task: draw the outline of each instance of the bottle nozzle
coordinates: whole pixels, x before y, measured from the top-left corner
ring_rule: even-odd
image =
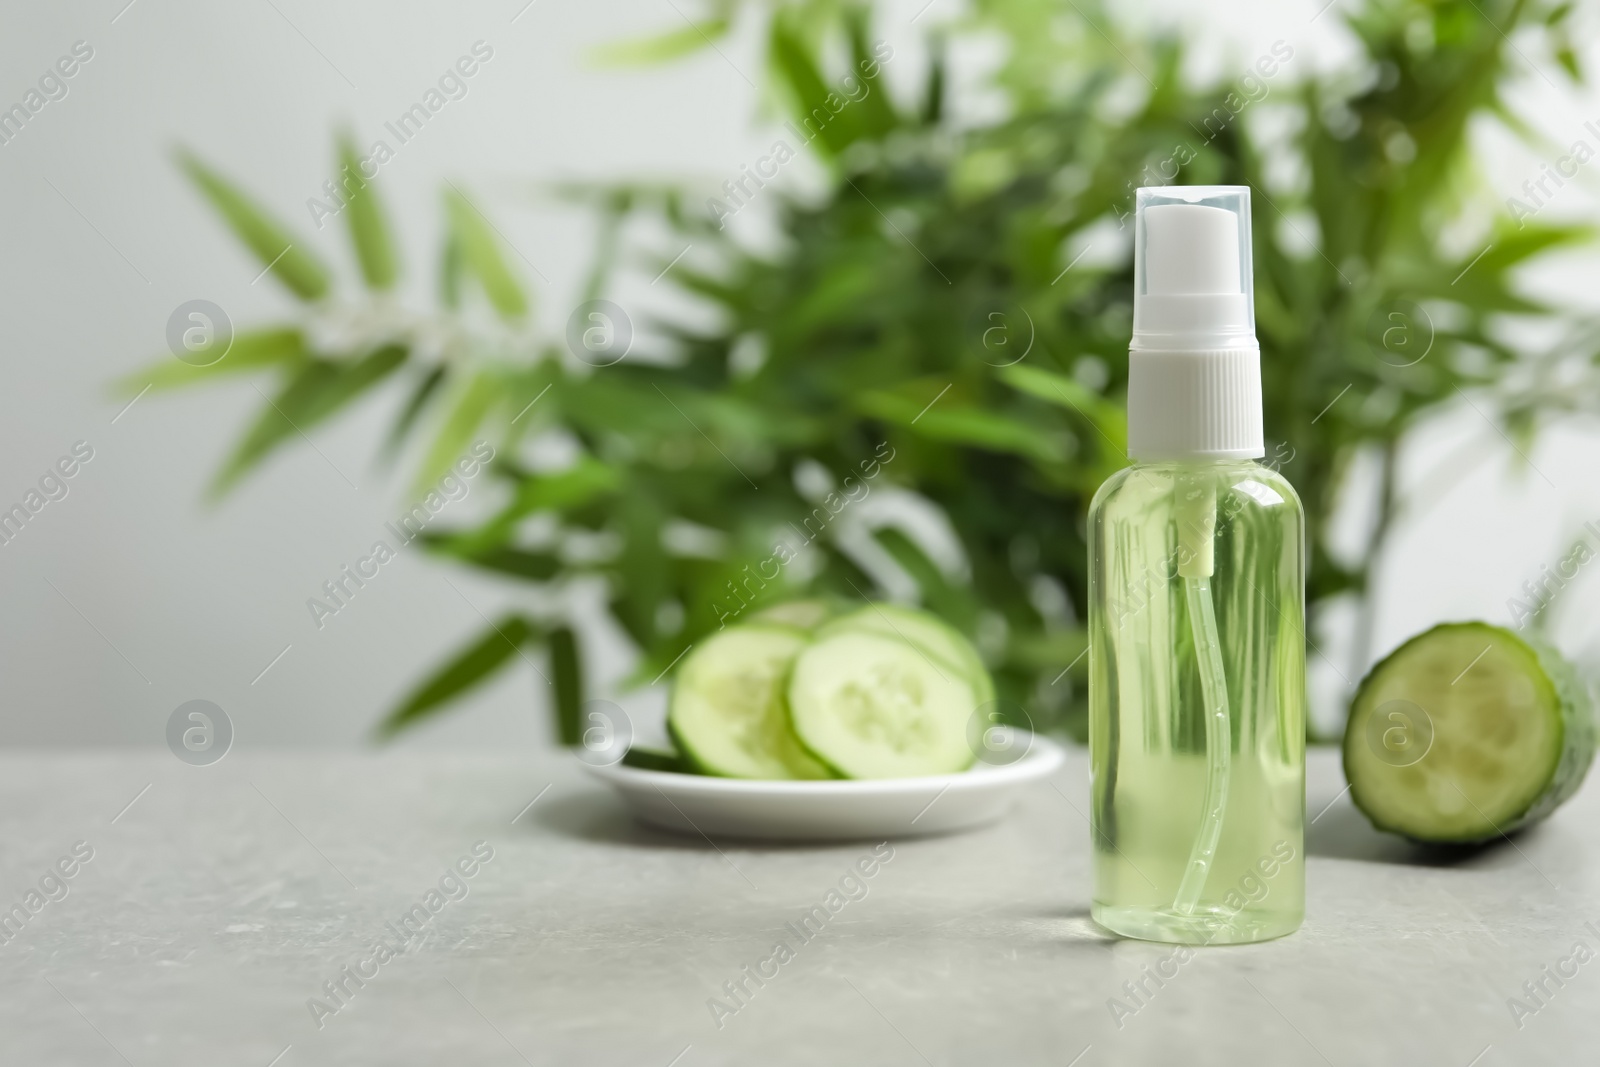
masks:
[[[1248,458],[1264,456],[1258,343],[1255,335],[1249,187],[1240,186],[1171,186],[1138,189],[1136,202],[1134,315],[1129,368],[1129,453],[1137,459]]]
[[[1255,346],[1248,187],[1173,187],[1139,189],[1137,193],[1135,251],[1135,292],[1133,348],[1175,351]]]
[[[1153,295],[1221,295],[1242,293],[1238,217],[1233,211],[1201,204],[1166,203],[1151,206],[1144,212],[1145,240],[1146,293]]]

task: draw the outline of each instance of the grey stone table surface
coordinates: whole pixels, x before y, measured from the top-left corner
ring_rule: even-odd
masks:
[[[1373,832],[1348,802],[1334,752],[1314,751],[1310,759],[1307,922],[1297,935],[1260,946],[1203,949],[1120,1019],[1107,1003],[1172,950],[1107,936],[1089,921],[1086,754],[1075,750],[1053,781],[1031,785],[1006,821],[963,835],[900,842],[821,932],[803,943],[786,931],[873,849],[873,843],[781,847],[675,837],[633,825],[616,799],[564,755],[232,753],[215,766],[189,767],[162,752],[68,752],[0,751],[0,909],[23,908],[0,944],[0,1063],[38,1065],[603,1064],[686,1067],[710,1064],[1037,1065],[1179,1064],[1506,1065],[1595,1062],[1600,1029],[1600,833],[1593,785],[1543,826],[1499,846],[1447,861]],[[771,951],[781,938],[794,953],[730,1015],[707,1006]],[[1538,1007],[1516,1019],[1507,1002],[1514,996]],[[1545,983],[1539,1002],[1526,1001],[1528,981]]]

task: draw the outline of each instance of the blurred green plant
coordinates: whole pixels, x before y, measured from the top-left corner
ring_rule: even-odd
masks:
[[[789,121],[778,138],[821,165],[822,189],[804,197],[739,178],[712,192],[645,183],[567,188],[602,220],[584,302],[611,292],[625,265],[624,224],[649,216],[672,237],[646,270],[679,287],[713,327],[655,322],[656,339],[614,366],[537,332],[529,297],[494,225],[451,184],[436,313],[407,313],[384,294],[400,274],[393,240],[348,136],[339,144],[345,220],[371,300],[353,309],[335,302],[327,269],[233,185],[189,156],[183,164],[233,229],[307,309],[299,321],[240,336],[212,367],[164,365],[126,379],[129,386],[190,384],[237,372],[276,372],[280,388],[223,465],[212,490],[221,494],[276,450],[397,374],[411,380],[383,453],[392,456],[431,423],[412,485],[421,492],[480,434],[497,435],[504,504],[482,525],[425,535],[430,552],[550,591],[592,576],[604,580],[611,615],[641,651],[633,682],[660,677],[697,639],[752,606],[800,594],[915,597],[978,640],[1010,710],[1041,727],[1083,732],[1084,509],[1103,477],[1125,464],[1123,407],[1131,310],[1130,213],[1138,184],[1250,184],[1269,455],[1302,494],[1311,516],[1309,592],[1313,620],[1339,597],[1372,605],[1371,571],[1398,514],[1397,456],[1408,431],[1464,397],[1523,445],[1544,419],[1595,393],[1552,387],[1576,360],[1589,375],[1597,347],[1595,326],[1516,291],[1513,272],[1556,247],[1590,239],[1585,228],[1511,218],[1475,178],[1470,134],[1486,120],[1540,143],[1503,97],[1529,50],[1544,49],[1551,74],[1579,79],[1568,5],[1508,0],[1373,0],[1345,17],[1359,56],[1333,77],[1298,71],[1287,41],[1231,81],[1196,88],[1183,78],[1185,52],[1176,37],[1127,38],[1095,3],[977,0],[961,21],[932,32],[916,98],[889,91],[883,67],[906,65],[872,38],[869,9],[839,0],[756,6],[721,0],[691,29],[612,47],[601,58],[618,63],[665,60],[705,47],[744,18],[764,18],[770,105]],[[548,650],[560,740],[575,743],[586,686],[574,621],[556,613],[502,617],[439,667],[381,724],[386,735],[426,718],[533,646]],[[948,44],[999,35],[1006,57],[975,93],[1000,93],[1006,117],[977,122],[950,90]],[[1340,558],[1327,534],[1361,457],[1376,458],[1379,506],[1363,552]],[[779,245],[756,251],[721,222],[754,198],[776,217]],[[849,480],[869,465],[907,507],[853,509]],[[1541,353],[1521,353],[1497,325],[1518,315],[1563,338]],[[528,441],[563,437],[573,458],[555,469],[529,461]],[[578,329],[617,330],[616,315],[584,313]],[[479,296],[501,323],[491,329],[472,313]],[[323,342],[329,319],[362,325]]]

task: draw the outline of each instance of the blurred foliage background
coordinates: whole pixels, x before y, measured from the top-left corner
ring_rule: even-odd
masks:
[[[766,36],[764,98],[781,123],[761,175],[809,153],[827,177],[818,191],[733,174],[722,188],[623,182],[563,189],[602,220],[583,304],[570,316],[542,312],[495,226],[454,183],[447,190],[436,308],[408,309],[388,295],[400,273],[396,244],[352,138],[340,140],[341,218],[355,247],[365,293],[340,295],[327,268],[226,178],[190,155],[182,165],[252,252],[304,305],[294,319],[241,335],[208,367],[169,362],[126,379],[129,389],[192,384],[239,372],[274,375],[276,391],[219,469],[215,493],[393,377],[409,383],[382,452],[416,456],[412,495],[420,498],[479,437],[497,444],[498,513],[472,528],[430,528],[422,542],[437,556],[548,590],[594,576],[604,581],[611,615],[641,652],[634,683],[656,680],[702,635],[756,607],[802,594],[919,600],[976,639],[1013,714],[1046,729],[1084,732],[1085,507],[1104,476],[1123,466],[1133,190],[1139,185],[1232,183],[1251,185],[1268,456],[1298,489],[1309,511],[1309,633],[1341,598],[1360,604],[1353,664],[1329,665],[1348,680],[1367,660],[1373,569],[1398,514],[1396,459],[1408,432],[1444,406],[1470,402],[1518,452],[1551,416],[1598,409],[1595,323],[1518,291],[1513,272],[1559,246],[1590,240],[1588,229],[1511,215],[1477,177],[1469,133],[1489,121],[1549,150],[1506,102],[1505,87],[1537,61],[1543,77],[1582,78],[1570,35],[1571,5],[1508,0],[1373,0],[1334,7],[1361,45],[1347,69],[1315,76],[1288,41],[1239,63],[1233,80],[1194,85],[1179,36],[1126,37],[1097,2],[974,0],[961,19],[928,31],[929,58],[915,95],[889,90],[884,65],[908,63],[875,37],[871,5],[832,0],[763,4],[715,0],[693,26],[606,49],[606,63],[664,62],[714,44],[742,19],[760,19]],[[388,734],[435,713],[492,673],[543,649],[562,741],[575,742],[587,685],[574,621],[554,611],[505,615],[442,659],[379,729]],[[963,120],[945,57],[949,48],[979,38],[1004,42],[1003,57],[982,91],[1005,101],[992,121]],[[692,314],[651,323],[650,341],[608,296],[630,269],[678,288]],[[1376,469],[1374,519],[1361,552],[1341,556],[1329,543],[1329,518],[1351,503],[1354,464]],[[757,249],[724,224],[748,202],[775,219],[778,240]],[[622,238],[641,217],[654,221],[660,244],[643,251]],[[1537,351],[1508,339],[1506,319],[1533,320]],[[564,444],[559,465],[531,461],[538,439]]]

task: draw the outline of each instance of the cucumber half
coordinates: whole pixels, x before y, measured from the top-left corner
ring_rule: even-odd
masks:
[[[1480,622],[1442,624],[1408,641],[1371,670],[1357,691],[1345,732],[1342,756],[1354,803],[1379,828],[1425,842],[1470,844],[1492,839],[1542,820],[1577,790],[1593,759],[1596,740],[1593,699],[1570,664],[1555,652],[1503,628]]]
[[[729,777],[767,779],[811,779],[832,777],[828,769],[808,754],[793,733],[785,703],[784,687],[792,661],[806,644],[806,634],[785,627],[748,625],[721,631],[698,645],[679,666],[668,715],[668,727],[678,747],[693,764],[707,774]]]
[[[842,775],[853,778],[886,778],[941,774],[964,770],[975,757],[968,740],[968,725],[979,702],[973,684],[960,671],[933,663],[927,654],[896,637],[848,630],[820,638],[801,653],[793,666],[787,693],[795,731],[808,749]]]
[[[818,637],[827,637],[842,633],[872,633],[904,642],[920,650],[940,669],[957,673],[973,687],[978,706],[995,700],[993,681],[977,651],[963,634],[931,615],[891,604],[873,604],[850,613],[822,627]]]

